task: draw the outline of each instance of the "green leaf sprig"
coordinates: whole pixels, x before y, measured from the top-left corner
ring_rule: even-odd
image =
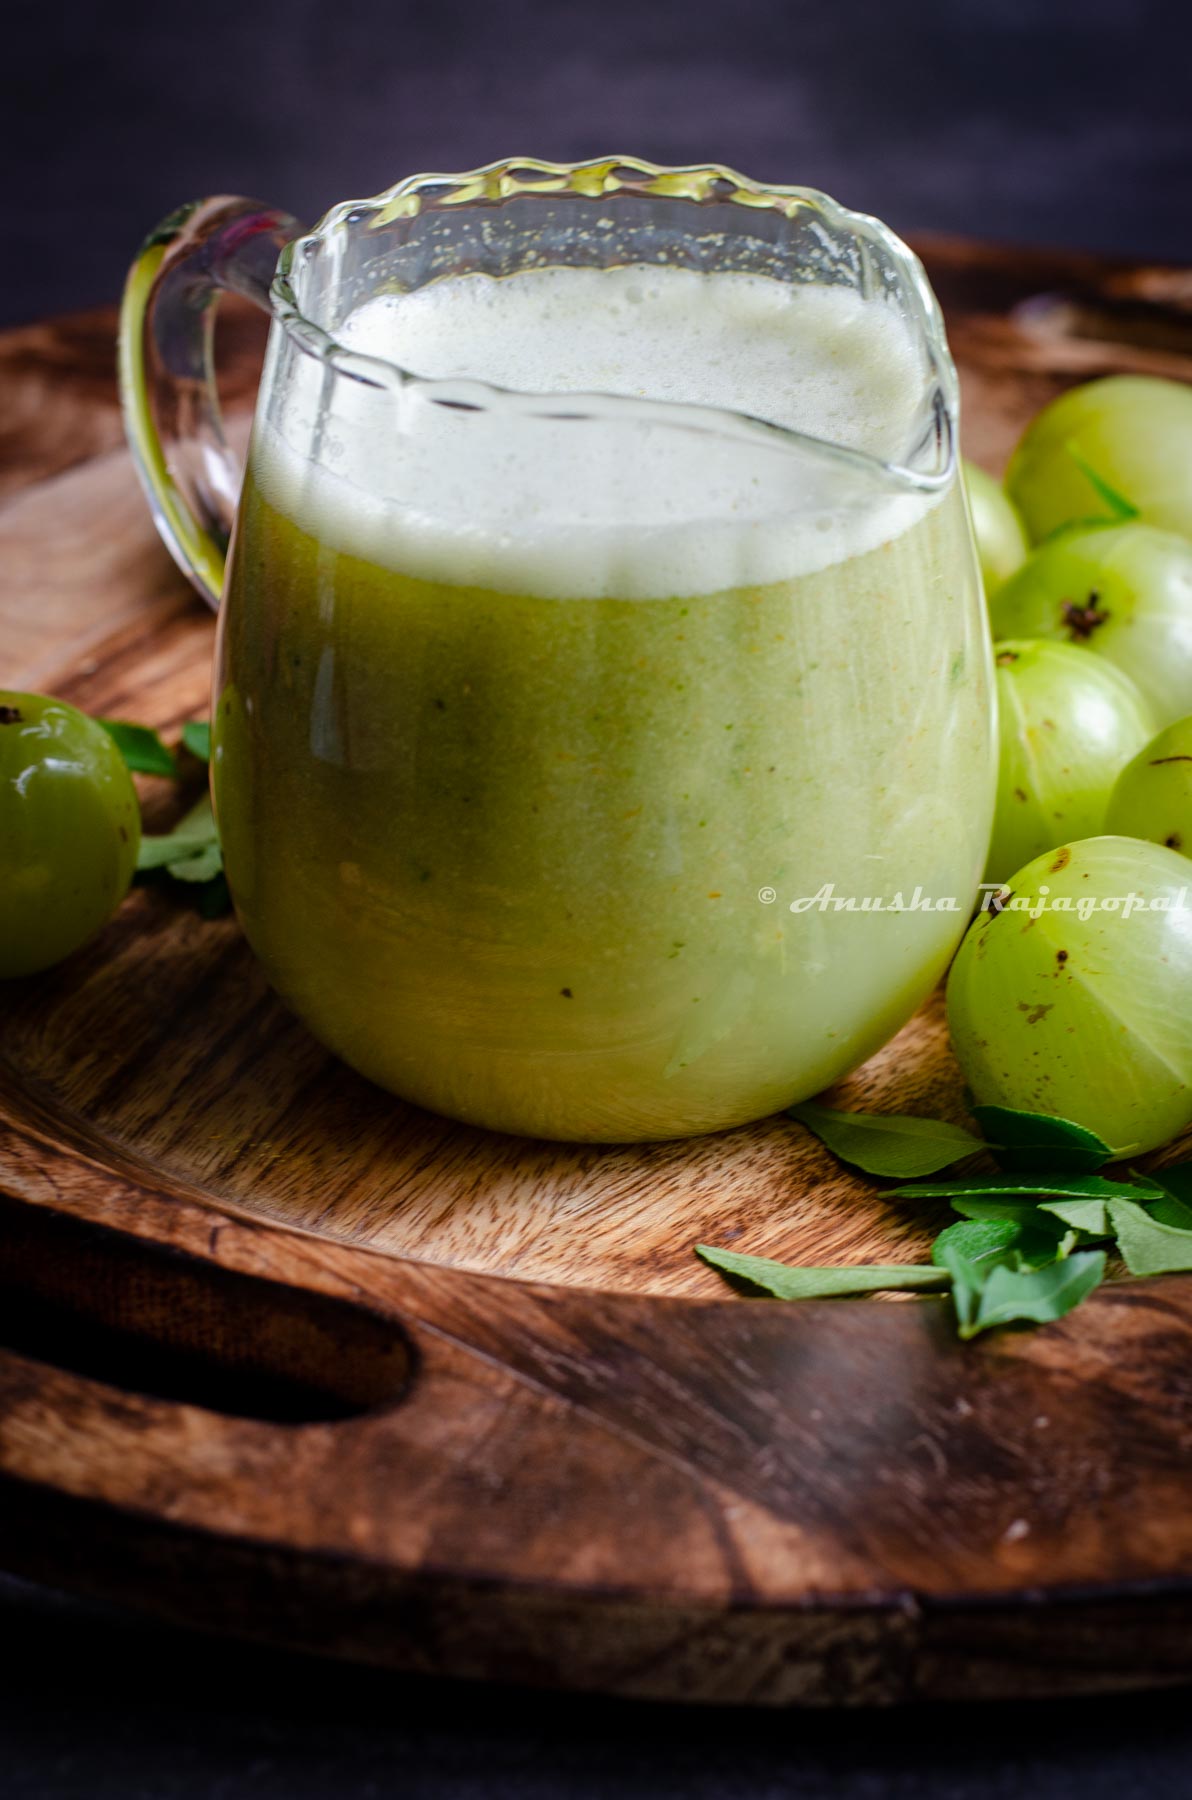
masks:
[[[181,739],[183,746],[197,759],[205,763],[210,763],[211,747],[211,725],[205,721],[190,721],[183,725]]]
[[[1109,522],[1116,524],[1136,519],[1140,516],[1140,509],[1111,485],[1088,461],[1077,448],[1073,440],[1069,439],[1063,444],[1067,454],[1083,475],[1097,497],[1108,508]],[[1098,516],[1092,522],[1106,522],[1102,517]]]
[[[176,779],[179,771],[173,753],[166,745],[155,730],[144,726],[129,722],[102,718],[97,721],[114,740],[130,772]]]
[[[169,834],[142,836],[137,862],[138,875],[160,873],[187,888],[203,918],[216,918],[230,910],[230,896],[224,872],[221,846],[209,796],[205,793]],[[115,741],[131,772],[179,779],[178,758],[153,729],[137,724],[104,719],[100,721]],[[191,756],[204,763],[210,762],[210,724],[191,720],[182,727],[180,744]]]
[[[1140,508],[1117,490],[1093,467],[1079,450],[1073,440],[1067,439],[1063,446],[1065,452],[1084,477],[1096,498],[1104,504],[1106,511],[1067,519],[1044,536],[1040,543],[1047,544],[1077,531],[1117,526],[1141,518]]]
[[[765,1290],[778,1299],[793,1300],[834,1297],[888,1290],[943,1290],[949,1285],[946,1271],[931,1265],[859,1265],[815,1268],[795,1266],[700,1244],[695,1252],[708,1264],[731,1278]]]
[[[1096,1172],[1123,1154],[1074,1121],[994,1107],[976,1107],[973,1114],[989,1136],[981,1138],[954,1124],[904,1115],[850,1114],[805,1103],[790,1112],[841,1158],[879,1177],[934,1173],[987,1150],[1001,1166],[998,1171],[957,1176],[938,1182],[905,1181],[881,1196],[893,1200],[947,1199],[960,1218],[935,1236],[929,1264],[801,1267],[699,1244],[695,1253],[729,1279],[783,1300],[831,1298],[883,1291],[950,1292],[959,1336],[967,1340],[999,1325],[1047,1323],[1065,1316],[1104,1280],[1109,1254],[1115,1250],[1129,1274],[1137,1276],[1192,1270],[1192,1161],[1149,1177],[1131,1171],[1127,1180]]]
[[[934,1173],[987,1148],[986,1142],[957,1124],[905,1115],[875,1115],[836,1111],[807,1103],[789,1108],[789,1115],[806,1126],[841,1159],[870,1174],[906,1179]]]

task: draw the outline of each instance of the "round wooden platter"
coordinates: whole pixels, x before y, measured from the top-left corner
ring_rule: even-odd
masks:
[[[1112,1284],[1059,1325],[958,1344],[943,1300],[786,1305],[735,1298],[691,1254],[697,1239],[802,1262],[915,1259],[940,1217],[895,1209],[783,1117],[700,1142],[640,1147],[549,1146],[470,1131],[399,1104],[330,1059],[270,995],[232,921],[206,922],[158,890],[140,889],[95,943],[53,973],[0,990],[0,1562],[12,1569],[200,1625],[416,1670],[706,1701],[835,1703],[1087,1690],[1192,1677],[1192,1279]],[[113,316],[102,312],[1,337],[0,685],[50,689],[93,711],[176,729],[207,706],[212,623],[159,548],[122,446],[112,372]],[[1192,274],[935,240],[923,248],[947,313],[966,391],[965,449],[996,469],[1029,413],[1069,381],[1121,368],[1192,377]],[[963,1099],[936,1002],[834,1095],[840,1105],[963,1117]],[[233,308],[222,325],[230,413],[244,423],[261,343],[258,322]],[[146,814],[160,829],[179,796],[145,783]]]

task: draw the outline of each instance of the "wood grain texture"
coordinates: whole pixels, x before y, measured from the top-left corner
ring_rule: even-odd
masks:
[[[205,923],[159,891],[138,890],[95,944],[49,975],[4,986],[0,1022],[0,1562],[192,1621],[402,1666],[657,1696],[816,1704],[1095,1688],[1192,1676],[1192,1279],[1114,1285],[1058,1326],[958,1345],[942,1301],[783,1306],[734,1300],[690,1254],[697,1238],[806,1261],[916,1258],[940,1217],[896,1210],[785,1119],[677,1146],[546,1146],[464,1129],[400,1104],[331,1060],[271,996],[231,922]],[[0,337],[5,464],[0,512],[0,685],[48,687],[90,710],[176,728],[206,708],[212,624],[156,542],[118,438],[106,316]],[[996,469],[1028,414],[1071,380],[1119,368],[1192,375],[1192,276],[940,241],[923,246],[962,372],[966,452]],[[937,1001],[834,1094],[841,1105],[964,1116]],[[256,328],[232,318],[229,407],[243,430]],[[185,800],[165,784],[143,783],[147,816],[159,828]]]

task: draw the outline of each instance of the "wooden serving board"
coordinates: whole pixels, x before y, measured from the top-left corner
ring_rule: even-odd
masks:
[[[624,1148],[543,1145],[468,1130],[402,1105],[332,1061],[270,995],[232,921],[205,922],[158,890],[139,889],[96,943],[49,975],[0,987],[0,1565],[200,1625],[408,1668],[660,1697],[823,1703],[1077,1691],[1192,1677],[1192,1278],[1112,1285],[1059,1325],[958,1344],[944,1301],[754,1304],[732,1296],[690,1253],[697,1238],[803,1262],[915,1259],[942,1219],[891,1207],[785,1118],[691,1143]],[[113,315],[101,312],[0,336],[0,686],[47,688],[90,710],[176,729],[207,705],[212,622],[159,547],[121,442],[112,366]],[[967,453],[996,469],[1028,416],[1069,381],[1123,368],[1192,378],[1192,273],[935,241],[923,246],[963,373]],[[840,1105],[964,1115],[937,1002],[835,1094]],[[229,412],[244,425],[262,336],[256,319],[232,308],[222,324]],[[161,829],[182,802],[166,784],[143,785],[148,820]]]

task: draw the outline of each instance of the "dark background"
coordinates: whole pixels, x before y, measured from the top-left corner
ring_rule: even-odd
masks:
[[[7,1652],[0,1688],[0,1793],[4,1800],[1061,1800],[1187,1800],[1192,1790],[1192,1726],[1187,1693],[1017,1706],[907,1708],[897,1712],[803,1713],[662,1707],[422,1681],[153,1630],[0,1579],[0,1629]]]
[[[131,0],[7,0],[0,68],[0,133],[4,139],[3,324],[113,298],[140,239],[174,206],[206,192],[246,193],[312,220],[335,200],[369,194],[414,171],[455,170],[515,154],[560,159],[625,152],[665,162],[725,161],[760,179],[816,185],[906,231],[921,227],[1178,259],[1189,255],[1190,28],[1188,0],[733,0],[635,5],[553,0]]]
[[[758,178],[818,185],[894,224],[1192,262],[1192,9],[1182,0],[731,0],[718,6],[407,3],[397,0],[9,0],[0,41],[0,131],[5,179],[0,325],[113,299],[139,240],[174,205],[204,192],[246,192],[312,219],[334,200],[369,193],[412,171],[460,169],[507,155],[639,154],[661,161],[725,161]],[[0,1579],[0,1800],[422,1800],[604,1800],[829,1800],[1186,1800],[1192,1792],[1192,1702],[1188,1695],[838,1717],[673,1711],[412,1682],[169,1633]]]

